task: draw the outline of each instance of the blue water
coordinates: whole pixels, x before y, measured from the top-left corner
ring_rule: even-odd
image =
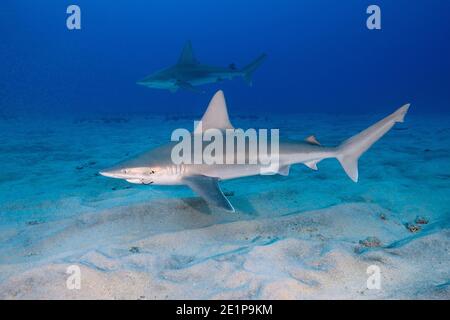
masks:
[[[344,1],[221,1],[113,1],[95,0],[57,1],[5,0],[0,5],[0,152],[2,160],[0,182],[0,268],[8,264],[50,259],[59,245],[45,241],[56,233],[63,241],[67,235],[60,230],[59,221],[81,228],[78,217],[93,213],[108,221],[108,210],[138,206],[159,203],[163,224],[165,215],[183,208],[179,201],[187,201],[191,210],[198,205],[201,219],[222,223],[236,219],[258,220],[353,204],[370,211],[374,207],[393,218],[400,227],[413,222],[417,216],[426,217],[430,223],[423,228],[430,233],[448,228],[450,221],[450,81],[450,1]],[[187,187],[141,186],[99,176],[98,171],[130,156],[168,141],[172,130],[181,127],[192,128],[192,121],[203,113],[212,95],[219,89],[224,90],[232,123],[237,127],[279,128],[283,137],[299,140],[313,134],[325,145],[335,145],[368,126],[407,102],[412,104],[404,123],[398,125],[360,159],[360,183],[352,183],[335,160],[321,161],[317,173],[301,165],[293,167],[289,176],[252,177],[223,182],[222,186],[238,212],[236,216],[213,216]],[[176,63],[186,40],[191,40],[197,59],[202,63],[224,66],[234,63],[241,68],[264,52],[268,58],[255,73],[251,88],[241,78],[203,86],[205,94],[182,90],[175,93],[138,86],[135,82],[153,72]],[[78,4],[82,12],[82,30],[69,31],[65,26],[66,9],[69,4]],[[382,14],[382,30],[367,30],[365,9],[371,4],[379,4]],[[78,239],[64,247],[69,253],[88,243]],[[32,228],[49,223],[44,235],[32,233]],[[147,236],[143,227],[128,237],[133,239]],[[115,242],[112,235],[105,231],[102,243]],[[400,232],[393,239],[399,243],[408,238]],[[175,220],[169,223],[171,229],[180,222]]]
[[[374,113],[378,111],[388,111],[407,102],[413,103],[412,113],[449,112],[450,52],[448,13],[450,5],[447,1],[376,1],[382,12],[382,30],[367,30],[366,25],[368,1],[338,2],[331,0],[307,1],[282,0],[278,1],[176,1],[76,1],[82,12],[82,30],[69,32],[65,24],[67,6],[74,1],[58,1],[2,0],[0,15],[0,29],[3,37],[0,46],[0,104],[2,112],[65,113],[119,112],[172,113],[191,111],[201,113],[207,98],[220,88],[224,90],[233,108],[251,113],[263,111],[270,113],[295,112]],[[136,86],[135,82],[154,71],[175,63],[185,42],[190,39],[197,57],[201,62],[225,66],[234,63],[240,68],[265,51],[269,58],[255,75],[254,87],[249,88],[240,80],[205,86],[206,97],[188,92],[171,93]]]

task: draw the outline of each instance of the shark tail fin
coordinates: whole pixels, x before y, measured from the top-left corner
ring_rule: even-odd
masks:
[[[362,154],[366,151],[377,141],[393,127],[396,122],[403,122],[406,114],[409,108],[410,104],[406,104],[390,115],[368,128],[356,135],[345,141],[337,147],[337,158],[346,173],[354,182],[358,182],[358,160]]]
[[[247,84],[251,86],[252,84],[252,77],[254,72],[262,63],[266,58],[268,56],[265,54],[263,54],[260,56],[255,60],[253,62],[246,66],[242,69],[244,79],[247,83]]]

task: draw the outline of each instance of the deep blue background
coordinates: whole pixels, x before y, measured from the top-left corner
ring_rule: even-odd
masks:
[[[214,91],[220,88],[224,89],[231,110],[245,112],[322,112],[369,113],[390,111],[406,102],[412,102],[414,112],[450,112],[450,0],[395,1],[275,0],[244,1],[232,0],[201,0],[195,1],[157,0],[74,0],[68,1],[2,0],[0,4],[0,111],[8,113],[84,113],[91,112],[201,113]],[[241,79],[205,86],[206,94],[181,91],[174,94],[138,86],[135,81],[158,69],[175,63],[187,39],[192,40],[195,53],[201,62],[226,66],[233,62],[242,67],[264,51],[268,54],[268,59],[255,74],[253,87],[248,87]],[[66,7],[71,4],[80,5],[82,12],[82,31],[69,31],[66,27]],[[371,31],[366,28],[366,7],[371,4],[380,5],[382,12],[382,31]]]

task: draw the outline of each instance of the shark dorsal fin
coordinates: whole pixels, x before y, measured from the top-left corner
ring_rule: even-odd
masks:
[[[304,140],[310,143],[311,144],[320,145],[320,144],[314,135],[312,135],[308,137]]]
[[[185,45],[182,52],[180,57],[178,61],[178,65],[190,65],[197,64],[198,62],[195,57],[193,52],[192,45],[190,41],[188,41]]]
[[[200,130],[204,131],[208,129],[234,129],[229,119],[227,108],[224,96],[223,91],[219,90],[213,97],[210,102],[206,111],[201,120],[202,124],[201,129],[198,125],[194,132],[199,134]]]

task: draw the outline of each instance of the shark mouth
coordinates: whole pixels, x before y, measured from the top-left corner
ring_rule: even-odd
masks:
[[[127,179],[126,181],[130,183],[137,184],[141,184],[148,185],[153,184],[153,181],[152,180],[140,179]]]

